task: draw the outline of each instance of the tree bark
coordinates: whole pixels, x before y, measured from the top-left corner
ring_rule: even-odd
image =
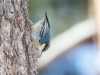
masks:
[[[33,41],[32,43],[31,30],[31,26],[33,23],[29,20],[28,11],[28,0],[0,0],[0,40],[1,38],[0,47],[0,75],[35,75],[37,72],[36,71],[38,64],[37,60],[38,52],[37,53],[35,46]]]

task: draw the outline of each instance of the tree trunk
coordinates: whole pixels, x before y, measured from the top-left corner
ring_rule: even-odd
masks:
[[[37,64],[37,59],[38,51],[37,53],[36,49],[34,45],[34,42],[32,42],[31,33],[31,26],[33,23],[29,20],[28,11],[28,0],[0,0],[0,40],[1,38],[0,47],[0,75],[34,75],[36,74],[36,70],[38,65]]]

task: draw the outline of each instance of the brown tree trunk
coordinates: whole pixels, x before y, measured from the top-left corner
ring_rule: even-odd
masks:
[[[1,40],[0,45],[0,75],[34,75],[36,74],[37,62],[37,53],[39,52],[37,52],[33,42],[32,43],[31,32],[31,27],[32,23],[29,19],[28,12],[28,0],[0,0],[0,36]]]

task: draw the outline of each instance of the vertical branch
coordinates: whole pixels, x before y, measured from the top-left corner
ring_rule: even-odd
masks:
[[[0,35],[1,39],[2,43],[1,41],[0,52],[0,75],[34,75],[36,74],[37,62],[37,53],[38,53],[35,48],[33,41],[32,43],[31,32],[31,26],[33,23],[29,20],[28,11],[28,0],[0,0]]]

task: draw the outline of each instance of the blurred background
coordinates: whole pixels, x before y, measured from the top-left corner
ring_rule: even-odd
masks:
[[[33,22],[36,22],[43,18],[44,16],[45,11],[47,11],[51,27],[51,39],[57,35],[71,27],[75,24],[86,19],[88,16],[88,0],[29,0],[29,15],[31,20],[33,20]]]
[[[100,25],[99,21],[100,17],[100,13],[99,9],[100,5],[100,1],[98,0],[29,0],[29,15],[31,20],[35,23],[43,18],[44,16],[45,11],[47,11],[48,16],[51,28],[50,30],[51,38],[51,45],[49,49],[45,52],[42,55],[38,60],[39,60],[39,64],[40,64],[38,69],[39,75],[100,75],[99,58],[100,52],[99,48],[100,42],[99,38],[100,36],[99,29],[100,31]]]

